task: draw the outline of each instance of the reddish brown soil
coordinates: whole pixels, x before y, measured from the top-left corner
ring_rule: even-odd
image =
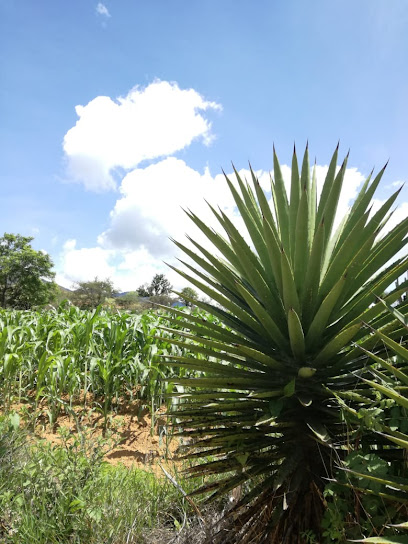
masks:
[[[109,415],[107,430],[104,429],[104,416],[95,410],[88,409],[84,411],[82,405],[76,405],[73,409],[77,417],[68,416],[62,409],[55,426],[50,427],[46,405],[40,405],[34,431],[34,440],[46,440],[53,444],[62,444],[61,430],[68,429],[70,437],[78,436],[78,425],[89,441],[96,441],[102,437],[109,438],[110,445],[104,446],[108,450],[104,459],[111,464],[121,463],[127,467],[140,468],[163,475],[158,463],[171,469],[174,464],[181,465],[174,460],[175,453],[180,445],[179,440],[171,437],[171,429],[169,428],[164,407],[156,412],[152,436],[152,421],[149,409],[135,402],[122,407],[117,413],[113,410]],[[13,405],[14,410],[20,413],[23,426],[32,420],[32,410],[29,404]]]

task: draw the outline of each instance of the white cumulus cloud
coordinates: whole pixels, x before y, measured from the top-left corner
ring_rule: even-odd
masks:
[[[66,241],[59,259],[59,263],[56,278],[57,283],[70,289],[74,283],[78,281],[89,281],[96,277],[103,279],[107,278],[111,278],[115,276],[116,269],[111,263],[115,253],[99,247],[76,249],[77,241],[72,239]]]
[[[190,209],[208,225],[220,231],[220,227],[206,201],[225,212],[235,223],[242,234],[249,241],[223,174],[214,174],[206,167],[200,171],[189,166],[185,160],[175,157],[175,153],[186,148],[196,139],[208,146],[212,139],[211,123],[206,112],[221,109],[218,104],[205,100],[195,89],[181,90],[177,84],[164,81],[155,81],[146,87],[135,87],[126,96],[115,99],[100,95],[84,106],[77,106],[78,122],[65,134],[64,147],[70,179],[83,184],[87,190],[100,191],[116,188],[116,180],[121,179],[118,198],[111,211],[107,228],[97,237],[94,247],[78,247],[76,240],[68,240],[64,245],[59,261],[57,281],[68,288],[73,282],[110,277],[119,290],[133,290],[143,283],[149,282],[156,273],[164,273],[178,290],[187,282],[164,265],[163,260],[175,265],[181,254],[169,237],[186,244],[185,232],[204,245],[205,240],[181,208]],[[340,197],[335,227],[347,212],[366,176],[352,166],[346,170],[343,188]],[[269,172],[256,171],[260,183],[271,202]],[[328,169],[328,165],[316,165],[318,196],[321,191]],[[291,168],[282,164],[281,168],[289,194]],[[408,203],[404,203],[393,216],[392,223],[407,214]],[[250,171],[244,169],[239,172],[240,176],[251,181]],[[231,180],[236,184],[235,176],[229,173]]]
[[[205,201],[206,200],[226,211],[233,212],[234,204],[223,175],[212,177],[208,169],[200,173],[190,167],[182,160],[171,157],[142,169],[135,169],[124,177],[121,187],[122,197],[118,200],[111,214],[111,226],[97,239],[100,245],[107,248],[134,249],[145,247],[154,256],[164,256],[173,254],[175,246],[168,240],[169,236],[177,238],[183,237],[185,232],[191,230],[192,223],[187,217],[182,208],[189,208],[208,223],[213,222],[213,215]]]
[[[156,273],[164,273],[178,290],[187,284],[181,277],[166,267],[163,261],[178,266],[177,256],[189,261],[168,238],[172,237],[189,246],[184,233],[188,233],[196,240],[206,245],[205,241],[181,207],[190,209],[208,225],[221,230],[206,201],[222,209],[235,223],[245,237],[245,229],[222,173],[213,176],[207,168],[201,173],[193,169],[180,159],[170,157],[144,168],[136,168],[125,176],[120,187],[121,195],[110,214],[110,226],[99,236],[95,247],[79,249],[70,240],[65,246],[63,269],[73,281],[75,274],[92,279],[95,275],[111,277],[120,290],[133,290],[143,283],[150,281]],[[356,197],[358,189],[364,180],[364,176],[355,167],[346,170],[343,192],[340,197],[338,223]],[[268,171],[256,171],[262,186],[267,192],[270,186]],[[327,172],[327,166],[316,166],[319,193]],[[289,187],[290,168],[282,164],[282,172]],[[239,175],[250,180],[249,170],[240,170]],[[228,172],[228,177],[236,184],[235,176]]]
[[[143,161],[171,155],[187,147],[196,139],[201,139],[206,146],[212,141],[211,122],[203,116],[206,110],[218,110],[222,107],[214,102],[207,101],[194,89],[183,90],[175,83],[157,80],[146,87],[135,87],[124,97],[120,97],[114,100],[106,96],[98,96],[85,106],[76,106],[76,112],[79,118],[75,126],[68,131],[64,138],[63,146],[67,161],[68,179],[82,183],[88,190],[99,191],[114,189],[116,185],[113,174],[116,168],[128,170],[135,168]]]

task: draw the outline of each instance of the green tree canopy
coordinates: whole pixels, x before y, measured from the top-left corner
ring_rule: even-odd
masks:
[[[196,300],[198,299],[198,294],[193,288],[189,287],[186,287],[182,289],[180,293],[182,301],[184,302],[187,307],[192,307],[193,303],[191,299]]]
[[[28,309],[35,305],[45,304],[52,299],[55,291],[55,284],[53,280],[55,275],[52,271],[53,265],[49,255],[41,251],[34,250],[31,246],[32,237],[25,237],[19,234],[5,233],[0,239],[0,306],[4,308]]]
[[[74,303],[81,308],[86,309],[96,308],[99,305],[104,303],[106,299],[113,297],[116,293],[112,280],[108,278],[104,280],[100,280],[96,276],[93,281],[79,282],[75,283],[72,299]]]
[[[145,284],[139,287],[137,290],[138,295],[142,297],[147,297],[163,295],[168,295],[172,288],[172,286],[169,281],[164,274],[156,274],[151,281],[150,285]]]

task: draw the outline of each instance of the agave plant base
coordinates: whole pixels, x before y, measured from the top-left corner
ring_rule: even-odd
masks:
[[[233,513],[234,521],[234,529],[228,536],[224,533],[213,540],[219,544],[257,543],[274,544],[306,544],[307,540],[304,535],[311,532],[320,542],[321,532],[321,523],[325,510],[325,503],[322,493],[322,486],[318,487],[312,479],[307,487],[306,482],[291,494],[286,494],[292,503],[282,513],[282,493],[268,490],[249,505],[238,506]]]

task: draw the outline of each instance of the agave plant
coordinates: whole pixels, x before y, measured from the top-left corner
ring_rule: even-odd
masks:
[[[289,197],[278,160],[274,150],[274,176],[271,180],[272,205],[252,170],[250,183],[235,172],[236,182],[225,177],[248,233],[241,232],[223,211],[210,207],[224,233],[216,232],[191,211],[185,212],[207,238],[208,246],[189,238],[191,245],[174,242],[189,258],[177,272],[211,299],[214,303],[192,302],[217,317],[219,322],[206,320],[191,313],[173,309],[166,330],[172,332],[172,322],[186,330],[177,332],[184,340],[166,339],[188,350],[189,356],[167,358],[169,364],[207,372],[205,377],[174,378],[174,383],[191,391],[181,394],[175,414],[183,436],[191,438],[195,446],[187,455],[199,462],[189,470],[193,476],[216,474],[219,478],[196,489],[195,494],[207,493],[207,500],[215,500],[240,485],[244,495],[230,514],[234,521],[234,529],[218,537],[221,542],[268,542],[291,543],[302,542],[302,534],[312,529],[318,536],[324,505],[322,491],[326,478],[333,476],[333,466],[347,450],[348,431],[341,420],[341,410],[334,397],[346,397],[362,382],[358,373],[367,362],[359,346],[381,352],[365,323],[386,333],[392,339],[401,336],[401,326],[377,299],[407,270],[407,258],[399,258],[388,264],[407,243],[408,219],[404,220],[387,233],[383,233],[398,193],[394,193],[375,213],[370,215],[372,198],[380,182],[384,169],[371,181],[371,175],[363,185],[352,207],[335,232],[333,228],[348,159],[337,169],[338,146],[331,160],[320,196],[317,196],[316,169],[311,172],[307,147],[300,171],[295,150],[293,154]],[[385,299],[390,304],[400,297],[405,288],[403,284],[386,292]],[[206,355],[206,360],[195,355]]]

